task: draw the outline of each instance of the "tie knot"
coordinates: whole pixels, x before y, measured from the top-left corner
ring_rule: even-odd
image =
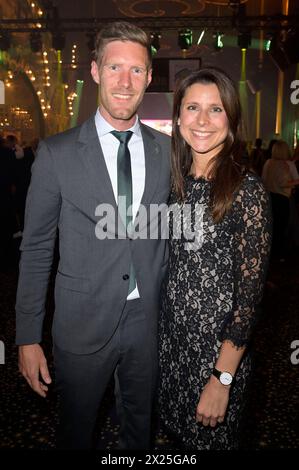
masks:
[[[119,131],[113,130],[115,131],[111,131],[111,135],[112,133],[120,142],[121,143],[127,145],[133,133],[131,132],[133,131]]]

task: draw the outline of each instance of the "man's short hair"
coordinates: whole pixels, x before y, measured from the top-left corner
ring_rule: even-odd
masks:
[[[119,21],[117,22],[109,23],[100,30],[96,37],[95,44],[95,48],[93,52],[94,58],[98,65],[100,65],[104,52],[104,50],[107,44],[114,41],[128,41],[137,43],[146,48],[148,58],[148,62],[147,66],[149,70],[151,68],[152,60],[150,40],[147,34],[142,29],[135,25],[131,23],[123,21]]]

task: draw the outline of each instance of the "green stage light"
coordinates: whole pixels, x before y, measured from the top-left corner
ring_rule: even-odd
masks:
[[[266,43],[265,47],[266,51],[270,51],[271,45],[271,41],[273,40],[269,39],[266,41]]]
[[[251,33],[249,32],[239,32],[238,39],[238,45],[242,50],[246,50],[251,44]]]
[[[192,31],[189,29],[179,30],[178,40],[178,44],[181,49],[181,50],[185,51],[189,49],[192,45],[193,41],[192,35]]]
[[[221,50],[224,46],[222,39],[224,35],[223,33],[216,32],[213,36],[215,40],[214,45],[215,49],[217,50]]]
[[[152,32],[150,36],[151,38],[151,50],[152,56],[156,55],[160,48],[160,44],[161,34],[160,32]]]

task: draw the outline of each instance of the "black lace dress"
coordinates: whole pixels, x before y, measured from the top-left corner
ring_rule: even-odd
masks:
[[[195,414],[201,391],[209,379],[217,359],[222,340],[230,340],[237,348],[247,345],[256,316],[256,310],[262,295],[270,247],[270,211],[268,195],[259,179],[253,175],[246,175],[237,193],[231,210],[219,224],[214,224],[207,207],[210,191],[210,181],[186,177],[186,200],[179,210],[172,210],[176,204],[175,194],[171,195],[170,213],[174,214],[170,228],[170,259],[168,276],[164,284],[159,335],[160,382],[159,395],[159,409],[162,420],[171,431],[175,433],[187,449],[231,449],[237,447],[239,422],[244,400],[244,393],[250,372],[250,354],[244,355],[230,391],[230,398],[224,423],[212,428],[196,423]],[[191,207],[191,235],[185,222],[187,210],[182,220],[182,208]],[[178,226],[183,229],[183,237],[178,237]]]

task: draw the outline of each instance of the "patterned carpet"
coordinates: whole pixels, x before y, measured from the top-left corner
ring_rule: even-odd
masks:
[[[257,325],[253,347],[255,359],[255,367],[244,424],[241,435],[241,448],[250,450],[263,449],[299,449],[299,364],[291,364],[291,343],[295,340],[299,340],[299,255],[298,253],[285,262],[271,265],[263,302],[263,313]],[[17,349],[14,345],[14,307],[17,276],[16,269],[12,268],[6,272],[0,274],[0,338],[5,344],[5,364],[0,366],[0,449],[35,449],[39,450],[55,448],[55,429],[57,424],[56,397],[52,392],[46,400],[35,395],[19,374],[17,368]],[[108,389],[99,414],[97,432],[99,449],[115,449],[117,445],[118,431],[118,424],[113,404],[112,384]],[[175,450],[174,444],[161,427],[157,425],[155,450]],[[51,348],[50,332],[50,321],[53,308],[51,293],[48,300],[48,315],[45,326],[45,341],[44,345],[49,357]],[[296,361],[299,362],[299,352]]]

